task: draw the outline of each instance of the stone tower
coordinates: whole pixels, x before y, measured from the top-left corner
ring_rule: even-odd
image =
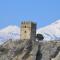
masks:
[[[25,21],[21,23],[20,35],[20,39],[24,41],[29,40],[35,40],[36,38],[36,23],[27,21],[25,23]]]
[[[35,56],[33,58],[32,54],[34,53],[31,54],[32,49],[34,45],[34,40],[36,40],[36,23],[28,21],[25,21],[21,23],[20,34],[20,40],[24,41],[23,42],[24,47],[23,52],[21,56],[22,56],[20,60],[33,60],[33,59]],[[27,57],[28,55],[29,57],[29,58]],[[29,55],[30,55],[31,56],[29,56]]]

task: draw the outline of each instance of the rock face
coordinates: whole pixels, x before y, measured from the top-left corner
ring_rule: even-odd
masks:
[[[51,60],[60,60],[60,51],[57,56]]]
[[[38,44],[38,42],[34,43],[34,44],[32,47],[31,42],[27,42],[29,44],[26,44],[26,42],[19,41],[7,41],[6,43],[0,46],[0,60],[60,60],[60,41],[58,42],[59,41],[55,41],[43,42],[43,41]]]
[[[59,49],[60,47],[59,48],[60,44],[59,42],[45,42],[45,44],[44,42],[42,46],[41,46],[42,58],[41,60],[51,60],[51,59],[56,57],[58,55],[59,51],[58,47]]]

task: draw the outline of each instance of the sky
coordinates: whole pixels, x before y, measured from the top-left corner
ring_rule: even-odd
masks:
[[[47,26],[48,25],[59,19],[60,19],[60,0],[0,0],[0,29],[1,29],[7,26],[12,25],[20,26],[21,21],[32,21],[37,23],[37,26],[38,28]]]

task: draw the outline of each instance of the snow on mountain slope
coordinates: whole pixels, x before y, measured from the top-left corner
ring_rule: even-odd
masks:
[[[20,31],[19,27],[11,25],[12,26],[9,26],[5,28],[0,30],[0,40],[1,44],[6,41],[10,39],[15,39],[13,40],[20,39]]]
[[[37,33],[39,33],[43,34],[44,38],[44,40],[48,41],[53,40],[60,40],[60,20],[57,20],[57,21],[45,27],[41,28],[37,30]]]
[[[39,33],[43,35],[44,36],[44,40],[48,41],[53,40],[60,40],[60,20],[57,20],[57,21],[45,27],[38,29],[37,30],[37,35]],[[20,39],[20,28],[16,26],[10,25],[12,26],[9,26],[5,28],[0,30],[0,44],[1,44],[7,40],[12,39],[17,40],[15,39]]]

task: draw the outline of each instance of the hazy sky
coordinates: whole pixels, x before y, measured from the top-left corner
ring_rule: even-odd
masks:
[[[9,25],[15,25],[19,26],[22,20],[30,20],[36,22],[37,22],[38,26],[38,28],[41,27],[43,27],[53,22],[58,19],[60,19],[60,0],[0,0],[0,29],[5,27]]]

